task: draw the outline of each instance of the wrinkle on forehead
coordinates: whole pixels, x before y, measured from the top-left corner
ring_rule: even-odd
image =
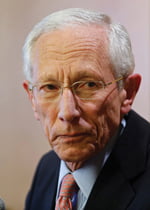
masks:
[[[64,29],[58,30],[44,34],[38,39],[35,45],[33,53],[35,57],[36,56],[40,57],[41,60],[50,59],[58,59],[61,61],[74,57],[78,56],[81,53],[86,55],[89,51],[93,52],[95,55],[99,53],[98,52],[103,50],[103,54],[107,54],[107,49],[108,43],[105,29],[99,27],[91,26],[93,27],[83,26],[77,26],[75,27],[69,27]]]
[[[44,34],[37,40],[33,49],[33,54],[32,52],[33,57],[32,62],[34,71],[38,74],[38,78],[45,77],[49,75],[49,74],[53,76],[60,75],[61,71],[61,78],[63,74],[65,74],[72,75],[78,74],[80,70],[81,71],[90,72],[91,70],[103,73],[104,70],[108,69],[109,64],[108,53],[108,42],[106,32],[103,28],[98,27],[88,27],[82,26],[78,27],[69,27],[64,29],[58,30]]]

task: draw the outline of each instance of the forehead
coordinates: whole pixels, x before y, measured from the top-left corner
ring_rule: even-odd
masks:
[[[101,67],[109,64],[108,53],[108,41],[105,28],[103,27],[90,25],[88,26],[71,26],[41,35],[34,45],[32,53],[32,59],[33,69],[40,70],[44,71],[45,68],[51,69],[54,66],[59,68],[63,66],[69,67],[75,65],[81,66],[81,64],[85,66],[95,65]]]
[[[62,29],[61,29],[46,33],[40,36],[36,42],[34,48],[34,53],[38,48],[39,54],[41,51],[41,53],[50,48],[52,51],[55,46],[55,50],[58,50],[58,52],[64,54],[65,50],[67,51],[68,48],[81,47],[85,47],[85,49],[97,49],[100,47],[107,48],[107,44],[108,42],[105,27],[95,26],[97,25],[90,25],[86,26],[82,25],[84,26],[69,26]]]

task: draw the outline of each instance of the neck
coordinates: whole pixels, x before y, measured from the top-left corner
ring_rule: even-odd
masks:
[[[66,162],[67,167],[73,172],[74,171],[82,167],[83,163],[84,162]]]

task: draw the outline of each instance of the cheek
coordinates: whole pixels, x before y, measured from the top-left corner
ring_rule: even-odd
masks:
[[[112,94],[111,97],[107,98],[107,99],[104,103],[101,110],[100,116],[103,115],[103,120],[104,136],[104,141],[108,141],[115,133],[120,123],[120,105],[121,107],[119,100],[118,100],[119,98],[114,94]],[[101,121],[101,117],[99,117],[99,121]]]
[[[120,103],[118,95],[115,95],[115,93],[113,98],[113,94],[109,101],[107,106],[106,107],[106,114],[108,119],[108,123],[113,125],[113,124],[117,126],[120,124],[120,119],[121,121],[120,117],[121,103]]]
[[[46,138],[47,136],[49,140],[50,139],[50,135],[52,131],[53,126],[55,123],[57,115],[57,111],[56,106],[44,104],[39,104],[37,109],[39,117],[40,122],[46,136]]]
[[[88,112],[88,116],[90,116],[90,118],[89,118],[95,127],[97,131],[96,130],[97,135],[97,139],[99,150],[104,147],[109,140],[115,133],[120,123],[120,103],[119,98],[115,91],[108,97],[103,100],[103,103],[97,102],[96,102],[93,104],[91,104],[92,108],[88,110],[91,110],[91,112]]]
[[[86,112],[86,116],[84,118],[92,127],[96,135],[96,144],[97,142],[100,150],[104,145],[103,144],[103,140],[105,137],[106,128],[106,124],[105,111],[103,110],[102,103],[100,102],[95,101],[95,103],[90,103],[86,106],[84,107],[86,107],[84,111],[85,114]]]

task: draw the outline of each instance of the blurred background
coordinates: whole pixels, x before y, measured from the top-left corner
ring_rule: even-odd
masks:
[[[81,0],[27,0],[0,0],[0,84],[0,197],[4,199],[8,210],[22,210],[24,206],[24,201],[28,190],[37,164],[41,156],[50,149],[48,142],[44,135],[40,126],[34,119],[30,104],[22,87],[23,76],[22,69],[22,47],[26,36],[33,26],[35,24],[48,14],[55,11],[70,7],[82,7],[101,11],[108,14],[113,17],[113,19],[124,24],[129,32],[132,42],[136,65],[135,71],[143,75],[142,85],[134,105],[134,109],[144,117],[150,121],[150,59],[150,0]]]

